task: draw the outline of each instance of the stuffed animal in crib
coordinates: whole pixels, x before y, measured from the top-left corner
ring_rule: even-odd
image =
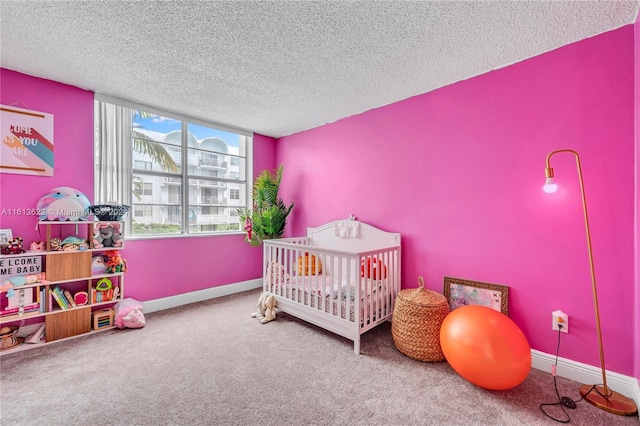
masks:
[[[275,319],[276,319],[276,296],[267,292],[263,292],[260,297],[257,305],[258,311],[251,314],[251,317],[259,320],[263,324],[267,323]]]

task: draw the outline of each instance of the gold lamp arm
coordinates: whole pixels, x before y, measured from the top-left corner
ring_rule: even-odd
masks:
[[[598,344],[603,383],[602,387],[595,385],[581,385],[580,392],[584,399],[593,405],[605,411],[619,415],[625,415],[632,416],[636,415],[638,411],[635,402],[631,399],[621,394],[610,389],[607,385],[605,362],[600,319],[596,280],[593,257],[591,237],[585,192],[581,164],[579,155],[576,151],[569,149],[561,149],[550,152],[546,159],[546,164],[545,175],[548,181],[552,181],[554,176],[554,171],[550,164],[550,159],[554,154],[565,152],[575,155],[583,208],[590,269],[592,285],[592,289],[595,313]]]
[[[558,153],[565,152],[571,153],[575,156],[576,160],[577,169],[580,186],[584,217],[585,226],[590,269],[595,313],[598,344],[604,391],[605,395],[609,395],[609,390],[607,385],[604,354],[599,311],[595,271],[593,258],[591,238],[588,214],[580,157],[576,151],[569,149],[561,149],[550,152],[546,159],[546,167],[545,174],[547,178],[554,177],[553,169],[550,164],[550,160],[553,155]]]

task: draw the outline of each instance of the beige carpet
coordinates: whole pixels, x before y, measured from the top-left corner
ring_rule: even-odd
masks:
[[[424,363],[410,359],[398,352],[393,344],[389,322],[363,335],[361,355],[354,355],[352,342],[283,314],[273,322],[263,325],[250,317],[259,296],[259,289],[188,306],[146,315],[147,327],[137,330],[114,330],[2,356],[0,360],[0,424],[5,425],[455,425],[557,425],[540,411],[539,404],[557,400],[551,374],[534,370],[520,386],[508,391],[488,391],[472,385],[455,373],[446,362]],[[581,400],[575,410],[567,410],[574,425],[639,425],[638,417],[612,416]],[[558,378],[560,393],[578,399],[578,383]],[[564,415],[557,406],[549,411],[560,419]]]

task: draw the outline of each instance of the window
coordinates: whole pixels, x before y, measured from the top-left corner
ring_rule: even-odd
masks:
[[[139,217],[145,217],[152,216],[152,206],[150,205],[145,205],[139,204],[135,206],[134,211],[134,216]]]
[[[148,161],[134,160],[134,168],[139,169],[147,170],[151,170],[152,168],[152,162]]]
[[[152,183],[146,182],[145,181],[142,185],[141,191],[141,195],[147,195],[151,196],[152,194]]]
[[[130,222],[126,228],[132,236],[217,233],[242,230],[236,209],[249,206],[250,200],[252,133],[234,129],[96,94],[95,109],[95,204],[113,201],[129,205],[133,208],[124,218]]]

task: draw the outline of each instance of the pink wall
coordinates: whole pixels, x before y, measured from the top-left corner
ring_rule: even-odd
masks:
[[[142,300],[150,300],[207,288],[254,279],[261,277],[262,259],[262,247],[252,247],[245,243],[243,235],[228,235],[230,236],[128,241],[126,255],[128,262],[131,266],[126,278],[127,292],[129,296]],[[275,142],[273,138],[256,135],[254,139],[254,173],[267,169],[275,169]]]
[[[40,197],[55,187],[64,186],[74,187],[92,199],[93,189],[93,93],[71,86],[46,80],[33,78],[22,74],[4,69],[0,69],[0,102],[5,105],[10,105],[54,114],[54,175],[50,177],[34,176],[0,173],[0,205],[5,214],[0,215],[0,228],[11,228],[13,235],[22,237],[27,245],[36,240],[44,240],[44,229],[40,236],[35,229],[37,216],[14,216],[6,213],[35,207]]]
[[[550,311],[561,308],[570,315],[570,334],[563,335],[561,356],[598,366],[587,257],[574,162],[567,156],[553,157],[561,190],[552,197],[541,192],[545,156],[550,150],[565,147],[577,149],[582,156],[590,212],[608,369],[624,374],[632,374],[640,349],[640,327],[634,327],[640,307],[640,296],[634,289],[640,278],[634,270],[634,169],[633,26],[627,27],[562,48],[536,58],[385,107],[278,140],[256,136],[254,171],[286,165],[281,196],[296,203],[287,234],[303,234],[306,226],[314,226],[355,213],[362,220],[403,234],[403,286],[415,288],[419,274],[425,277],[429,287],[440,292],[444,275],[510,285],[511,317],[521,326],[534,349],[554,354],[556,334],[550,330]],[[32,208],[43,193],[56,186],[74,186],[92,198],[93,172],[93,94],[76,88],[0,69],[0,102],[55,114],[56,175],[50,178],[0,174],[0,208],[7,209]],[[261,250],[244,245],[240,236],[128,241],[124,254],[130,265],[126,283],[128,296],[148,300],[260,277]],[[0,224],[29,241],[41,238],[34,229],[35,218],[19,218],[1,215]],[[640,375],[640,365],[635,366],[636,377]]]
[[[360,219],[388,230],[403,233],[403,287],[417,287],[418,276],[423,275],[429,288],[442,292],[444,275],[510,286],[510,317],[520,326],[534,349],[555,354],[557,335],[551,328],[551,312],[560,308],[570,315],[570,333],[563,336],[560,356],[599,366],[584,224],[574,159],[565,153],[552,159],[560,189],[554,196],[543,192],[545,157],[552,149],[573,148],[581,153],[590,214],[607,368],[626,375],[634,370],[634,323],[634,225],[633,26],[628,26],[510,66],[415,97],[277,140],[277,161],[286,165],[281,196],[296,203],[288,234],[304,234],[306,226],[315,226],[354,214]]]
[[[20,102],[17,106],[54,114],[55,171],[53,177],[38,177],[9,174],[0,174],[0,208],[8,210],[34,207],[41,196],[49,190],[58,186],[70,186],[78,189],[93,201],[93,93],[55,82],[32,77],[5,69],[0,69],[1,89],[0,102],[5,105]],[[128,260],[129,270],[126,276],[126,295],[142,301],[160,298],[221,285],[245,281],[260,277],[262,253],[260,248],[251,247],[244,243],[242,234],[219,237],[182,238],[128,241],[122,255]],[[44,229],[41,236],[34,228],[38,218],[3,215],[0,219],[0,228],[10,228],[15,236],[23,237],[27,245],[36,240],[44,239]],[[275,167],[275,139],[256,135],[254,150],[254,171]]]

